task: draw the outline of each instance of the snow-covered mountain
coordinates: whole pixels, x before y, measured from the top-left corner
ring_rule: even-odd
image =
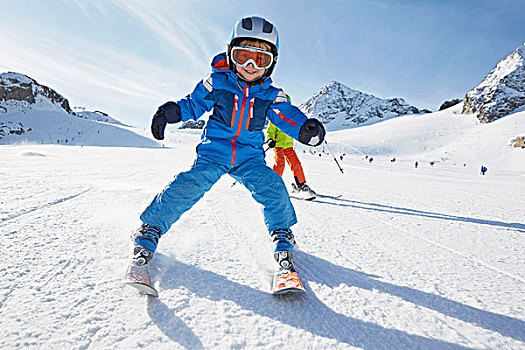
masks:
[[[71,110],[68,100],[51,88],[37,83],[34,79],[22,74],[9,72],[0,74],[0,144],[12,144],[27,143],[81,145],[156,147],[160,146],[157,142],[138,134],[136,129],[126,127],[111,117],[92,112],[85,112],[78,116]]]
[[[525,105],[525,43],[498,63],[494,69],[483,79],[481,83],[466,94],[463,112],[465,114],[475,114],[481,122],[486,123],[496,120],[514,111],[520,107]]]
[[[38,83],[33,79],[25,75],[12,72],[0,74],[0,113],[23,112],[30,110],[51,111],[64,111],[67,113],[74,114],[69,105],[68,100],[54,90]]]
[[[323,122],[327,130],[335,130],[349,128],[376,123],[390,118],[408,114],[419,114],[421,111],[416,107],[408,104],[401,98],[384,99],[352,89],[336,81],[332,81],[299,107],[306,115],[312,118],[316,118]]]
[[[428,164],[432,161],[435,166],[445,167],[455,171],[468,171],[477,172],[482,164],[488,166],[491,171],[501,174],[525,174],[525,150],[519,148],[520,142],[515,139],[525,136],[525,111],[513,113],[495,122],[488,124],[481,123],[474,115],[462,115],[463,103],[461,103],[444,110],[427,115],[403,116],[365,127],[335,131],[327,135],[330,150],[338,154],[356,155],[373,157],[377,161],[386,161],[396,157],[398,162]],[[310,152],[312,148],[296,145],[297,150]]]
[[[107,113],[99,111],[84,111],[80,112],[76,112],[76,115],[82,118],[86,119],[100,122],[113,124],[125,126],[125,124],[110,116]]]

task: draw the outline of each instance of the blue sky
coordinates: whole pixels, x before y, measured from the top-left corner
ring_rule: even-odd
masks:
[[[196,83],[209,73],[209,63],[215,54],[224,50],[233,25],[238,19],[248,15],[266,16],[279,30],[281,47],[278,65],[273,76],[275,84],[290,94],[297,105],[334,79],[348,86],[383,98],[401,97],[417,107],[435,110],[444,100],[461,97],[474,86],[503,58],[525,42],[525,0],[474,1],[413,1],[405,0],[383,1],[306,1],[225,1],[53,0],[0,0],[0,72],[13,71],[25,74],[53,88],[70,100],[71,106],[83,106],[91,110],[102,110],[128,124],[146,128],[157,106],[168,100],[177,100],[191,91]]]

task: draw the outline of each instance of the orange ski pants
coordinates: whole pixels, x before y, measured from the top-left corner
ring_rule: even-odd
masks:
[[[284,171],[285,165],[285,160],[287,161],[295,178],[301,183],[305,183],[305,177],[302,166],[298,158],[296,153],[292,147],[284,149],[280,147],[274,147],[275,157],[275,162],[273,168],[274,171],[282,177]]]

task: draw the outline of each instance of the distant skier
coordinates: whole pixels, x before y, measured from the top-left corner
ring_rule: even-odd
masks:
[[[294,192],[302,192],[307,194],[310,196],[315,196],[315,192],[307,185],[302,165],[293,147],[294,145],[293,138],[283,132],[273,124],[270,121],[267,133],[267,140],[269,147],[274,149],[275,157],[275,162],[273,168],[274,171],[282,177],[286,162],[288,163],[294,176],[295,182],[292,186]],[[289,103],[291,103],[291,99],[289,95],[286,95]]]
[[[485,174],[487,171],[488,170],[487,167],[486,168],[483,164],[481,167],[481,174],[484,175],[485,175]]]
[[[417,169],[419,164],[417,160],[415,163],[415,168]]]
[[[283,90],[271,86],[271,75],[274,69],[279,48],[279,40],[276,28],[268,21],[259,17],[246,17],[236,23],[225,53],[218,54],[212,61],[212,73],[206,78],[199,82],[192,93],[176,102],[168,102],[159,107],[152,120],[151,130],[154,137],[159,140],[164,140],[164,131],[167,124],[199,119],[206,111],[213,111],[204,129],[197,150],[197,157],[191,169],[176,176],[161,193],[157,194],[151,203],[140,216],[143,224],[132,237],[134,244],[133,258],[138,265],[148,264],[154,253],[159,239],[188,210],[225,174],[229,174],[251,192],[254,199],[262,205],[266,225],[275,245],[274,256],[282,267],[291,263],[292,254],[295,241],[290,227],[297,222],[295,212],[282,178],[265,164],[263,148],[264,138],[263,128],[267,118],[284,132],[306,145],[317,146],[323,142],[325,134],[324,126],[317,119],[309,119],[296,107],[289,103]]]

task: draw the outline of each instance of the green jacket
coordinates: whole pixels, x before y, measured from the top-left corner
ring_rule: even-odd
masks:
[[[293,138],[289,136],[280,130],[273,124],[270,122],[268,127],[266,140],[272,139],[276,141],[276,146],[274,147],[280,147],[285,149],[293,147]]]

